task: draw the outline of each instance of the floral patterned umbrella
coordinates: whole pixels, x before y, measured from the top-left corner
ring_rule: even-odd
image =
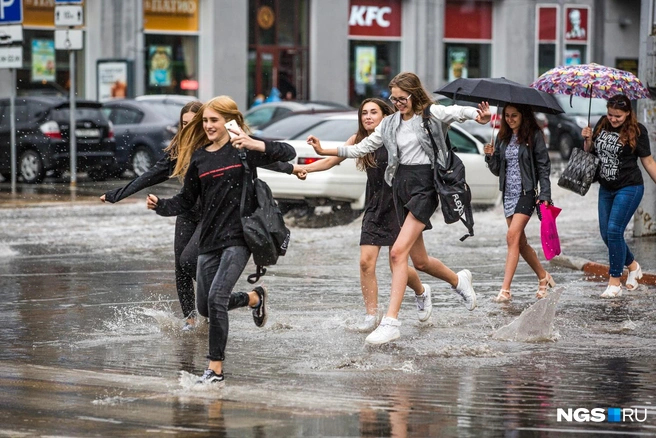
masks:
[[[617,94],[624,94],[631,100],[635,100],[650,97],[650,93],[637,77],[629,72],[593,63],[588,64],[574,65],[556,67],[546,72],[530,85],[534,88],[549,93],[571,95],[584,97],[608,99]]]

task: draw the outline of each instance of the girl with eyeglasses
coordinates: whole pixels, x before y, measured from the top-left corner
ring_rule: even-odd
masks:
[[[400,227],[396,215],[391,187],[385,183],[384,175],[388,162],[387,149],[381,147],[375,151],[357,159],[357,167],[367,173],[366,197],[360,237],[360,283],[366,311],[365,319],[356,326],[359,332],[372,332],[380,321],[378,309],[378,284],[376,276],[376,266],[381,247],[386,246],[391,249],[400,231]],[[346,141],[345,145],[353,145],[373,133],[382,120],[393,112],[389,104],[379,98],[367,98],[361,104],[358,111],[358,131]],[[408,286],[414,290],[416,299],[418,318],[421,322],[428,321],[432,312],[432,306],[426,306],[425,298],[431,295],[423,292],[430,291],[429,285],[423,285],[415,269],[408,266]],[[328,170],[345,160],[345,157],[329,157],[301,167],[307,173]],[[320,140],[312,135],[314,143],[320,145]],[[298,177],[305,179],[305,173]]]
[[[434,104],[417,76],[410,72],[399,73],[389,84],[390,99],[395,105],[396,113],[382,120],[373,133],[353,146],[342,146],[336,149],[323,149],[312,136],[308,137],[308,143],[313,146],[318,154],[354,158],[364,156],[384,146],[387,150],[388,162],[384,176],[386,183],[392,187],[395,209],[401,230],[390,252],[392,279],[390,302],[387,313],[376,330],[365,339],[368,344],[383,344],[400,338],[398,315],[408,280],[408,256],[416,269],[451,284],[453,290],[462,298],[467,309],[472,311],[476,306],[476,295],[472,286],[472,274],[466,268],[456,274],[438,259],[428,256],[422,235],[423,231],[432,228],[430,220],[438,205],[438,199],[433,180],[433,169],[435,162],[444,164],[448,153],[445,138],[447,128],[454,121],[475,120],[482,125],[490,121],[489,106],[486,102],[479,104],[479,108],[455,106],[448,107]],[[438,156],[436,157],[428,134],[424,128],[422,114],[425,107],[430,107],[430,129],[438,145]],[[426,308],[433,306],[428,289],[421,298]]]
[[[637,163],[638,158],[653,181],[656,182],[656,164],[652,157],[647,129],[638,121],[627,95],[616,95],[607,101],[607,115],[601,118],[593,130],[589,127],[583,128],[584,148],[599,157],[598,179],[600,184],[598,199],[598,211],[600,234],[609,251],[609,280],[606,290],[601,294],[601,298],[614,298],[622,295],[621,278],[624,266],[629,268],[625,286],[628,291],[636,290],[643,271],[625,242],[624,233],[630,220],[640,203],[644,192],[644,181]]]

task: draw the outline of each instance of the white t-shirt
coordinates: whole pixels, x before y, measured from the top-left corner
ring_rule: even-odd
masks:
[[[401,120],[401,123],[397,129],[396,138],[399,154],[399,162],[403,165],[410,165],[431,164],[429,156],[425,153],[412,128],[413,120],[419,116],[415,114],[410,120]]]

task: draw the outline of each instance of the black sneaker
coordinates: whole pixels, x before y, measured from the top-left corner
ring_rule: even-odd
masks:
[[[259,304],[253,308],[252,313],[254,322],[257,327],[262,327],[266,324],[267,318],[267,310],[266,306],[267,296],[267,288],[263,286],[259,286],[253,289],[259,296]]]
[[[207,369],[204,373],[202,377],[195,383],[200,384],[215,384],[220,383],[224,381],[224,377],[223,373],[217,375],[212,369]]]

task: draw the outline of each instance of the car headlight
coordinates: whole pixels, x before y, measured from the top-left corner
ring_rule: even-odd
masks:
[[[588,126],[588,122],[587,118],[586,118],[578,116],[574,118],[577,126],[582,129]]]

